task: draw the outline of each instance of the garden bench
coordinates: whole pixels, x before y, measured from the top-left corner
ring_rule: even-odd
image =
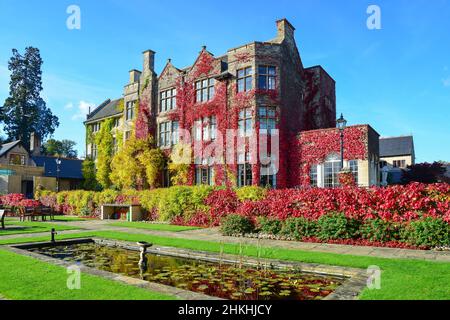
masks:
[[[54,208],[52,208],[48,206],[42,206],[41,209],[42,220],[45,221],[47,216],[48,216],[50,220],[54,220],[55,215],[57,215],[53,209]]]
[[[27,219],[31,221],[32,219],[33,221],[33,215],[34,209],[32,208],[18,207],[19,220],[21,221],[25,221]]]
[[[4,218],[5,220],[6,214],[6,210],[2,209],[1,208],[0,213],[1,229],[5,229]]]

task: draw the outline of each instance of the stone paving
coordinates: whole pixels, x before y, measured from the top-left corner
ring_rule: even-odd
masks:
[[[384,258],[413,259],[450,262],[450,251],[418,250],[356,246],[329,244],[308,243],[289,241],[232,237],[222,236],[219,232],[217,228],[192,230],[179,232],[160,231],[144,229],[109,226],[110,221],[92,220],[87,221],[53,222],[54,223],[80,228],[80,230],[59,231],[58,235],[78,233],[85,231],[116,231],[134,234],[144,234],[192,240],[199,240],[228,243],[241,243],[244,245],[258,245],[267,247],[320,252],[342,254],[360,256],[368,256]],[[0,240],[16,238],[24,238],[38,236],[49,235],[48,231],[47,233],[42,233],[4,236],[0,237]]]

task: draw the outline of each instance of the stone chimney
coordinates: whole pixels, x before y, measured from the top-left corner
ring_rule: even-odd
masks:
[[[143,52],[143,74],[146,75],[147,75],[154,72],[154,62],[155,52],[151,50],[147,50]]]
[[[30,138],[30,153],[34,156],[39,156],[41,152],[41,140],[38,134],[34,133],[31,133]]]
[[[276,20],[277,28],[277,40],[282,41],[289,38],[293,39],[294,37],[294,33],[295,29],[292,25],[287,19],[284,18],[277,21]]]
[[[135,69],[129,71],[129,83],[131,84],[139,81],[141,74],[141,72]]]

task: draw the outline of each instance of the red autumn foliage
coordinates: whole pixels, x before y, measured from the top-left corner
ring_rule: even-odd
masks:
[[[253,218],[260,216],[284,220],[291,217],[303,217],[314,220],[332,212],[342,212],[349,218],[353,218],[361,221],[378,218],[386,221],[403,222],[413,221],[425,217],[441,218],[450,223],[450,184],[443,184],[427,185],[415,183],[405,186],[393,186],[386,188],[373,187],[368,189],[364,188],[350,187],[327,189],[312,188],[300,189],[270,190],[264,199],[252,202],[248,201],[239,202],[233,190],[221,190],[215,191],[205,200],[205,204],[209,206],[212,219],[216,225],[217,220],[230,213],[236,213]]]
[[[356,184],[355,178],[352,172],[345,171],[343,172],[338,173],[339,183],[342,187],[343,186],[353,187],[357,185]]]
[[[333,153],[340,154],[340,134],[338,129],[332,129],[307,131],[301,133],[292,143],[293,154],[290,158],[292,175],[290,182],[291,185],[309,186],[310,182],[310,178],[309,174],[312,165],[323,163],[328,156]],[[365,126],[350,126],[344,132],[344,160],[356,160],[354,159],[365,160],[368,158],[368,134]],[[300,171],[297,175],[298,170],[294,169],[300,167]]]
[[[235,213],[239,205],[239,201],[235,192],[230,189],[226,189],[224,190],[216,190],[211,193],[204,201],[206,205],[210,206],[211,225],[218,225],[223,217],[231,213]]]

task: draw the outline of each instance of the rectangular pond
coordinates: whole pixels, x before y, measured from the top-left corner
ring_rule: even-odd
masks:
[[[148,253],[146,267],[139,267],[140,256],[138,251],[120,247],[106,245],[93,242],[27,247],[28,251],[63,260],[69,263],[80,263],[88,267],[149,281],[220,298],[236,300],[311,300],[322,299],[332,293],[344,282],[345,278],[304,273],[293,269],[278,269],[262,264],[255,266],[250,266],[240,262],[234,263],[214,262]]]

